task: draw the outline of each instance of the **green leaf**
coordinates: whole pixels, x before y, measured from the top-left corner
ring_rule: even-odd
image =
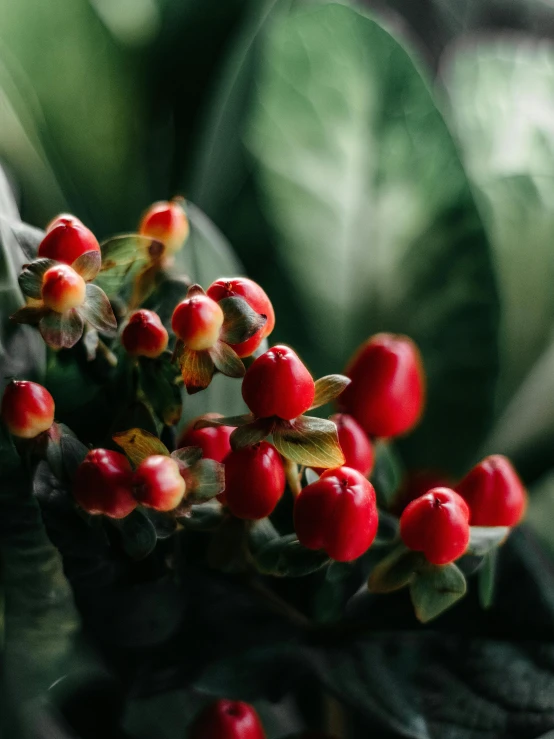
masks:
[[[282,422],[273,429],[273,442],[278,451],[288,459],[302,465],[317,467],[334,468],[344,464],[344,457],[338,441],[336,425],[331,421],[313,417],[301,416],[290,422]]]
[[[21,291],[29,298],[38,299],[42,299],[42,285],[44,273],[58,262],[51,259],[39,258],[30,263],[25,264],[19,276],[18,280]]]
[[[102,268],[96,279],[96,283],[106,292],[109,297],[115,297],[130,280],[135,277],[143,266],[150,261],[150,250],[153,246],[158,251],[162,245],[150,238],[134,234],[126,234],[114,237],[101,244]]]
[[[196,351],[183,346],[179,358],[179,363],[184,384],[188,394],[194,394],[203,390],[210,385],[215,370],[214,363],[210,355],[209,351]]]
[[[84,326],[83,319],[77,309],[72,309],[62,314],[51,311],[45,314],[40,320],[38,325],[40,333],[46,344],[54,349],[71,348],[79,341],[82,335]]]
[[[76,438],[72,436],[64,434],[60,439],[60,443],[62,454],[62,459],[64,468],[67,475],[70,480],[74,479],[77,468],[85,458],[89,450],[85,445]]]
[[[243,363],[234,350],[220,339],[208,352],[217,370],[228,377],[237,378],[242,378],[246,371]]]
[[[456,47],[444,66],[444,78],[449,96],[451,120],[459,139],[467,167],[481,201],[484,219],[493,247],[502,306],[501,367],[498,401],[501,408],[518,387],[550,341],[554,312],[550,273],[554,263],[549,243],[554,224],[554,156],[549,119],[554,113],[552,94],[554,87],[554,51],[537,44],[522,45],[517,39],[490,39],[482,40],[470,50],[463,45]]]
[[[262,328],[267,323],[267,316],[256,313],[243,298],[237,297],[230,297],[220,300],[219,304],[224,314],[224,320],[220,336],[221,340],[229,344],[238,344],[250,338]]]
[[[376,443],[374,448],[375,456],[374,468],[371,477],[371,481],[375,488],[379,506],[388,510],[394,502],[403,480],[404,470],[401,460],[392,443],[388,441],[381,440]]]
[[[182,409],[182,400],[180,387],[176,384],[179,374],[175,367],[171,362],[169,354],[165,354],[156,359],[140,358],[139,365],[140,384],[142,389],[153,409],[165,425],[173,426],[180,420]]]
[[[124,550],[133,560],[140,560],[145,558],[155,549],[157,538],[156,530],[154,525],[147,515],[139,509],[136,509],[123,519],[108,519],[109,523],[115,527],[120,533]]]
[[[464,576],[457,566],[453,564],[438,566],[428,564],[417,572],[410,584],[410,592],[416,615],[421,622],[425,623],[437,617],[464,596],[466,591],[466,581]]]
[[[466,554],[477,556],[484,556],[501,545],[509,535],[511,531],[511,527],[488,527],[470,526],[470,539]]]
[[[117,328],[117,322],[109,300],[103,290],[95,284],[89,283],[86,287],[86,299],[84,304],[78,309],[84,319],[94,328],[104,335],[111,336],[115,335]]]
[[[200,505],[194,505],[187,514],[178,518],[179,522],[187,529],[202,531],[214,531],[220,526],[225,516],[222,506],[217,501],[212,499]]]
[[[410,584],[419,568],[427,562],[420,552],[411,551],[401,544],[396,547],[393,551],[378,563],[376,567],[372,570],[368,583],[369,590],[374,593],[389,593],[402,588]]]
[[[169,452],[166,446],[153,434],[139,428],[133,428],[127,431],[118,433],[112,437],[114,442],[123,449],[128,458],[135,467],[139,465],[143,460],[152,455],[160,455],[169,456]]]
[[[84,253],[73,262],[71,266],[87,283],[96,277],[102,266],[102,258],[100,252],[93,250]]]
[[[261,573],[278,577],[302,577],[312,573],[327,565],[330,561],[328,555],[322,551],[312,551],[302,546],[294,533],[270,541],[260,548],[252,552],[252,557],[257,568]]]
[[[274,239],[275,261],[283,264],[301,310],[302,321],[295,319],[290,340],[309,338],[317,369],[338,366],[373,332],[385,330],[409,334],[422,350],[428,382],[428,407],[421,425],[401,446],[410,463],[425,467],[439,458],[447,471],[462,472],[477,450],[491,421],[497,366],[498,297],[488,241],[455,145],[426,84],[409,56],[385,30],[353,8],[332,3],[296,9],[273,22],[257,73],[252,120],[246,138],[253,159],[254,197],[259,198]],[[451,444],[450,418],[456,418],[457,443]],[[255,238],[243,225],[244,239]]]
[[[43,305],[37,306],[30,305],[28,306],[24,306],[10,316],[10,320],[16,323],[21,324],[38,325],[43,317],[49,314],[50,310]]]
[[[253,522],[248,531],[248,545],[250,552],[254,554],[262,549],[269,544],[278,540],[280,537],[279,533],[269,518],[264,518]]]
[[[315,383],[315,395],[313,403],[309,410],[311,410],[331,402],[336,399],[349,384],[351,380],[345,376],[337,374],[332,375],[328,375],[319,379]]]
[[[259,419],[251,423],[237,427],[232,433],[230,437],[231,447],[235,450],[258,443],[267,437],[273,431],[275,424],[274,419]]]
[[[225,472],[224,465],[212,459],[201,459],[185,469],[182,473],[186,483],[186,499],[187,503],[203,502],[210,499],[223,492],[225,485]]]

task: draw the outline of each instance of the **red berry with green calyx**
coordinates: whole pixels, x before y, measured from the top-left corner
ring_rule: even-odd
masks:
[[[254,445],[231,451],[224,460],[225,468],[225,502],[232,514],[241,519],[254,520],[262,519],[271,514],[284,492],[286,483],[285,471],[281,457],[275,448],[268,442],[262,441]]]
[[[4,391],[1,408],[1,417],[11,434],[16,437],[29,439],[37,436],[50,428],[54,420],[55,405],[52,396],[42,385],[28,381],[17,381],[13,380],[7,385]]]
[[[266,735],[259,717],[253,706],[244,702],[221,699],[209,705],[197,716],[190,729],[188,735],[189,739],[266,739]]]
[[[222,310],[216,302],[206,295],[198,294],[179,303],[173,312],[172,321],[172,327],[174,332],[184,343],[188,348],[198,351],[206,350],[214,346],[219,337],[224,318]]]
[[[89,452],[77,470],[73,484],[73,495],[80,506],[90,514],[103,514],[111,518],[120,519],[126,517],[135,509],[137,504],[132,494],[133,471],[127,458],[122,454],[114,451],[103,449],[94,449]]]
[[[175,509],[182,501],[186,486],[177,462],[170,457],[162,455],[152,455],[141,462],[135,472],[133,483],[134,495],[137,501],[143,505],[159,511],[169,511]]]
[[[159,201],[150,206],[144,214],[140,223],[139,230],[140,234],[161,242],[169,253],[176,253],[182,246],[189,235],[189,223],[186,215],[178,200],[174,201]]]
[[[369,436],[386,438],[404,434],[412,429],[419,421],[423,411],[425,399],[425,382],[422,361],[418,348],[409,337],[382,333],[375,335],[362,345],[355,354],[348,365],[345,373],[351,380],[350,385],[344,390],[339,399],[340,408],[354,417]]]
[[[332,559],[342,562],[352,561],[364,554],[371,545],[376,535],[378,524],[378,516],[375,491],[371,483],[357,470],[344,466],[339,468],[325,471],[318,480],[303,488],[295,500],[294,509],[294,525],[297,536],[302,545],[312,550],[324,550]]]
[[[246,341],[231,345],[240,358],[249,357],[254,353],[264,339],[270,335],[275,325],[275,314],[272,304],[264,290],[255,282],[247,278],[237,277],[235,278],[221,278],[214,282],[207,290],[207,295],[218,302],[226,298],[235,297],[243,298],[254,311],[267,317],[265,325]]]
[[[222,462],[231,450],[230,437],[235,428],[227,426],[209,427],[197,429],[194,428],[195,423],[201,418],[205,419],[222,417],[220,414],[212,413],[192,420],[182,432],[178,439],[177,448],[190,447],[198,447],[202,450],[203,458]]]
[[[77,219],[72,216],[63,214],[49,224],[47,232],[38,249],[38,257],[49,258],[67,264],[71,264],[84,253],[91,251],[101,252],[98,241],[92,232]]]
[[[121,342],[127,353],[131,356],[143,356],[149,358],[156,358],[164,352],[168,344],[168,334],[159,317],[155,312],[144,309],[133,312],[121,335]]]
[[[63,264],[59,264],[50,268],[44,273],[41,291],[43,301],[45,306],[58,313],[62,313],[82,305],[85,301],[86,295],[86,284],[83,278],[74,270],[69,265]]]
[[[415,551],[421,551],[429,562],[436,565],[444,565],[454,561],[463,555],[467,548],[470,536],[469,523],[469,509],[462,497],[453,490],[445,487],[437,487],[411,502],[402,513],[400,520],[400,534],[405,545]]]
[[[242,395],[246,404],[254,415],[259,418],[275,416],[285,420],[291,420],[301,415],[312,406],[315,394],[315,386],[312,376],[294,351],[287,346],[277,345],[257,358],[247,371],[242,383]]]
[[[501,455],[493,455],[486,458],[476,465],[456,487],[456,491],[463,497],[470,510],[470,525],[475,526],[506,526],[511,527],[517,525],[524,515],[527,503],[527,494],[523,484],[511,463],[507,458]]]

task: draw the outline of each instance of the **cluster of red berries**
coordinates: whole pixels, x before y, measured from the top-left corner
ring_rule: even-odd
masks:
[[[332,416],[345,460],[343,467],[315,471],[322,476],[299,491],[294,504],[294,524],[299,541],[308,549],[323,550],[334,560],[349,561],[358,558],[371,546],[377,532],[378,516],[375,491],[368,479],[374,464],[374,440],[404,435],[418,423],[425,404],[425,381],[420,353],[408,337],[380,333],[363,344],[345,369],[350,383],[338,398],[340,412]],[[445,564],[459,558],[467,549],[471,526],[514,526],[524,514],[526,495],[522,484],[508,460],[496,455],[481,462],[455,487],[431,487],[409,503],[400,516],[400,533],[405,545],[423,553],[432,564]],[[186,492],[185,474],[176,459],[156,454],[142,461],[134,472],[123,453],[94,448],[80,465],[74,483],[74,496],[85,510],[118,518],[126,516],[139,504],[167,512],[178,507]],[[286,489],[285,462],[274,445],[264,440],[239,448],[231,448],[232,426],[196,428],[197,418],[182,432],[177,445],[199,447],[204,457],[225,464],[225,491],[218,497],[234,516],[251,521],[270,516]],[[259,285],[247,278],[217,279],[205,292],[196,292],[178,304],[172,315],[172,328],[178,339],[191,350],[202,353],[221,341],[224,315],[221,305],[230,298],[241,298],[253,312],[266,318],[264,324],[244,341],[226,342],[240,358],[252,356],[275,327],[275,315],[269,298]],[[255,420],[273,419],[281,423],[293,422],[312,407],[316,393],[315,380],[295,352],[287,346],[277,345],[255,358],[244,375],[241,394]],[[84,297],[84,280],[68,265],[87,252],[100,250],[94,235],[75,217],[62,214],[49,225],[38,254],[58,262],[44,273],[42,292],[44,303],[56,310],[67,310]],[[13,382],[5,389],[1,415],[12,435],[30,439],[46,431],[54,421],[54,401],[45,388],[30,382]],[[144,308],[131,314],[121,334],[122,345],[130,356],[155,358],[167,349],[169,336],[158,315]],[[177,250],[188,235],[189,223],[179,202],[157,203],[143,217],[139,233],[163,242],[169,254]]]

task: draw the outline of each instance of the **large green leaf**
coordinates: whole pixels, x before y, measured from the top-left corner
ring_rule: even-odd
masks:
[[[554,223],[554,146],[552,132],[554,77],[554,51],[540,42],[522,45],[517,39],[484,41],[474,47],[458,47],[445,64],[444,77],[450,97],[452,120],[459,137],[467,167],[478,190],[498,272],[502,308],[500,405],[504,404],[521,382],[550,339],[554,315],[554,296],[551,289],[551,277],[554,272],[554,251],[551,246]]]
[[[26,214],[41,225],[55,214],[45,206],[61,208],[64,202],[96,227],[100,226],[110,231],[126,217],[136,218],[148,190],[144,153],[146,107],[142,101],[137,64],[120,49],[88,3],[59,0],[46,5],[38,0],[24,0],[16,6],[4,0],[0,3],[0,49],[7,74],[0,74],[0,94],[6,96],[8,107],[15,111],[14,124],[0,136],[0,149],[8,162],[25,182]],[[49,181],[28,174],[27,170],[37,159]],[[13,153],[8,136],[11,131],[15,145]],[[9,76],[14,84],[3,83]]]
[[[358,344],[373,331],[386,329],[410,334],[421,347],[429,380],[429,406],[422,427],[409,442],[409,457],[420,465],[438,463],[456,470],[468,461],[488,425],[496,370],[497,297],[487,241],[455,145],[421,75],[397,42],[377,24],[350,8],[329,4],[319,8],[294,12],[272,23],[257,82],[256,101],[247,141],[253,161],[255,186],[265,214],[274,231],[274,254],[289,276],[308,332],[318,371],[337,371]],[[456,443],[451,443],[451,420],[456,419]],[[289,340],[299,338],[300,320]]]

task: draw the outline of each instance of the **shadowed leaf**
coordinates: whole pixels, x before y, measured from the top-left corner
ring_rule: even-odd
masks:
[[[215,370],[214,363],[208,351],[196,351],[183,346],[179,359],[182,377],[188,394],[192,394],[196,393],[208,387],[211,381]]]
[[[210,459],[201,459],[182,472],[186,483],[186,501],[190,503],[208,500],[223,492],[225,485],[225,469],[223,464]]]
[[[499,546],[504,542],[511,532],[511,528],[502,526],[496,527],[492,527],[470,526],[470,541],[466,553],[475,556],[483,556]]]
[[[23,294],[30,298],[37,299],[41,299],[42,294],[41,290],[44,273],[51,267],[58,263],[53,259],[39,258],[24,266],[18,278],[18,283]]]
[[[37,325],[44,316],[50,312],[50,310],[44,306],[24,306],[11,315],[9,319],[17,323],[24,324]]]
[[[254,415],[250,413],[242,414],[243,415],[222,417],[204,418],[199,419],[194,425],[195,429],[226,426],[235,427],[243,426],[247,424],[251,424],[255,419]]]
[[[230,437],[231,447],[235,450],[258,443],[271,434],[275,425],[275,420],[271,418],[257,419],[255,422],[240,426],[233,431]]]
[[[75,308],[62,314],[51,311],[42,317],[39,323],[39,330],[45,342],[53,349],[71,348],[78,342],[82,335],[84,326],[84,320]]]
[[[239,297],[230,297],[219,300],[219,305],[224,314],[224,320],[220,337],[221,340],[229,344],[238,344],[250,338],[266,324],[267,320],[267,316],[256,313],[244,299]]]
[[[136,509],[123,519],[108,519],[109,523],[117,529],[120,533],[124,550],[132,559],[137,560],[143,559],[153,551],[156,545],[157,539],[156,529],[153,523],[145,513],[138,509]]]
[[[464,575],[454,563],[442,566],[437,566],[428,564],[416,573],[410,584],[410,592],[416,615],[421,622],[425,623],[435,618],[465,595],[466,589],[466,581]]]
[[[239,378],[243,377],[245,373],[245,368],[242,361],[231,347],[222,341],[218,341],[212,348],[208,350],[211,358],[217,370],[228,377]]]
[[[201,447],[190,446],[192,447],[183,447],[172,452],[170,456],[178,461],[187,467],[190,467],[202,459],[203,453]]]
[[[409,550],[402,544],[397,547],[376,566],[371,573],[369,578],[368,585],[369,590],[374,593],[389,593],[402,588],[409,584],[414,576],[418,568],[422,566],[426,561],[422,553]]]
[[[86,289],[86,301],[79,309],[82,316],[90,325],[101,333],[107,335],[113,335],[117,329],[117,322],[110,303],[107,296],[101,288],[94,284],[87,284]]]

